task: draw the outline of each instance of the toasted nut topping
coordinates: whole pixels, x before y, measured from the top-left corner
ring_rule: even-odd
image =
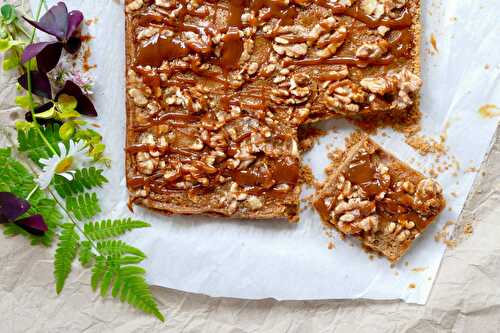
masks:
[[[246,200],[247,203],[250,209],[255,210],[260,209],[263,205],[262,201],[257,197],[255,196],[249,196]]]
[[[143,6],[144,3],[143,0],[135,0],[131,2],[126,6],[126,11],[128,12],[135,11],[139,9]]]

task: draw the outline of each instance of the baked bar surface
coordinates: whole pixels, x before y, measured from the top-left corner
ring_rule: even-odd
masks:
[[[414,0],[314,0],[236,0],[214,1],[176,0],[126,0],[127,100],[127,182],[133,202],[169,213],[190,214],[218,214],[235,217],[262,218],[285,217],[294,220],[298,212],[300,158],[297,146],[297,127],[304,123],[331,117],[385,116],[405,112],[415,107],[419,85],[418,68],[419,2]]]
[[[433,178],[427,178],[384,150],[365,135],[361,135],[352,145],[346,154],[343,163],[329,178],[322,189],[316,196],[314,200],[314,206],[319,213],[323,221],[329,225],[333,226],[345,235],[351,235],[360,239],[364,246],[385,256],[392,261],[396,261],[406,253],[415,239],[430,225],[445,207],[445,202],[440,185]]]

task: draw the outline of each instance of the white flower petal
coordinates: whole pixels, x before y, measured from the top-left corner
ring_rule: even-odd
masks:
[[[59,174],[61,176],[65,178],[70,181],[73,180],[74,176],[72,175],[76,172],[68,172],[70,171]]]
[[[68,155],[66,149],[65,145],[64,144],[60,142],[58,145],[60,151],[60,155],[58,156],[60,156],[62,160],[63,159]]]
[[[55,173],[53,169],[45,172],[44,172],[38,177],[37,182],[42,190],[47,188],[50,184]]]

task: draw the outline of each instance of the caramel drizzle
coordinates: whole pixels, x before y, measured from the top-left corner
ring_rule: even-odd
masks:
[[[412,25],[412,15],[405,9],[400,17],[395,19],[383,18],[379,19],[375,19],[361,12],[358,6],[348,7],[344,5],[331,3],[327,0],[316,0],[315,3],[320,6],[327,8],[331,10],[332,14],[337,15],[346,15],[351,17],[365,24],[371,29],[376,28],[380,26],[386,26],[393,29],[398,29],[407,28]]]
[[[321,58],[308,59],[294,60],[289,60],[284,63],[287,65],[311,66],[316,65],[345,65],[354,66],[365,67],[369,65],[387,65],[391,63],[394,58],[391,54],[381,59],[362,59],[355,57],[344,57],[336,56],[329,58],[325,59]]]
[[[221,91],[210,91],[221,96],[221,103],[227,111],[231,105],[238,105],[245,110],[267,110],[268,106],[265,87],[237,95],[227,93],[228,84],[227,75],[228,71],[237,68],[243,49],[243,42],[238,30],[247,26],[256,26],[273,18],[278,18],[278,26],[292,24],[298,13],[294,5],[290,6],[279,5],[275,0],[230,0],[228,9],[216,2],[205,2],[205,4],[215,7],[215,13],[210,22],[202,26],[191,24],[181,23],[187,15],[202,18],[208,17],[208,11],[202,12],[187,9],[187,0],[181,0],[181,8],[174,22],[162,15],[148,13],[137,16],[137,24],[147,26],[168,27],[177,32],[188,31],[197,33],[205,43],[188,41],[184,42],[177,38],[168,38],[157,36],[138,48],[136,59],[136,70],[144,72],[146,85],[154,87],[177,85],[183,87],[196,84],[198,80],[179,77],[161,83],[157,74],[163,72],[169,76],[173,74],[191,71],[198,76],[221,83],[225,89]],[[382,59],[374,60],[351,57],[333,57],[325,59],[288,60],[285,64],[302,66],[339,64],[363,67],[370,65],[384,66],[390,64],[396,56],[407,56],[412,38],[407,28],[412,25],[412,16],[406,9],[398,19],[381,18],[377,20],[360,12],[358,7],[351,8],[331,3],[326,0],[317,0],[316,3],[331,10],[333,15],[347,15],[363,23],[371,29],[382,25],[395,29],[405,29],[396,33],[389,40],[392,53]],[[267,193],[277,196],[280,192],[271,188],[276,184],[288,184],[295,185],[298,181],[298,161],[291,158],[287,160],[280,159],[272,162],[270,171],[263,173],[254,170],[238,171],[219,170],[209,177],[210,182],[208,186],[197,185],[187,191],[206,191],[214,188],[214,178],[223,172],[225,176],[229,176],[250,193]],[[196,126],[203,117],[190,114],[170,112],[157,117],[150,118],[148,123],[135,126],[136,130],[163,124],[178,126]],[[153,192],[160,193],[184,191],[183,189],[169,187],[173,183],[161,178],[163,174],[155,174],[148,177],[130,177],[127,182],[130,188],[149,187]],[[201,157],[202,152],[176,147],[161,148],[156,146],[137,144],[126,148],[127,153],[132,154],[155,151],[170,155],[169,159],[177,155],[192,160]],[[223,74],[200,69],[201,57],[210,56],[212,49],[211,38],[220,32],[225,33],[221,59],[215,62],[223,68]],[[159,67],[164,60],[172,60],[186,56],[191,51],[196,54],[188,65],[176,65],[162,71],[158,69],[151,71],[143,70],[142,66],[148,65]],[[263,8],[269,9],[266,14],[246,25],[241,22],[241,15],[247,6],[256,13]],[[217,12],[221,8],[229,11],[228,27],[216,30],[215,25]],[[300,43],[308,41],[307,37],[282,36],[291,43]],[[240,134],[234,142],[238,143],[249,138],[251,132]],[[237,98],[255,98],[260,102],[253,104],[245,103]],[[273,38],[279,35],[276,30],[263,37]],[[187,106],[188,111],[193,112],[192,106]],[[168,106],[162,105],[164,110],[168,110]],[[214,61],[208,57],[205,62]],[[276,108],[286,108],[286,106],[276,106]]]

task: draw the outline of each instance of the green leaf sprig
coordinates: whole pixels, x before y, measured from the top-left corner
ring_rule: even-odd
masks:
[[[145,270],[137,265],[147,258],[142,251],[116,238],[136,229],[150,227],[147,222],[129,219],[105,220],[98,222],[89,221],[102,211],[96,190],[108,182],[97,162],[109,166],[110,161],[104,156],[105,148],[100,134],[87,126],[87,122],[81,118],[84,109],[90,115],[97,115],[90,101],[73,82],[68,81],[62,91],[53,99],[35,99],[33,87],[38,84],[35,70],[39,67],[35,58],[22,64],[20,60],[26,46],[34,42],[35,30],[29,35],[20,24],[16,10],[12,5],[3,5],[0,9],[0,52],[5,53],[3,65],[4,69],[15,69],[24,74],[26,94],[16,97],[16,104],[28,112],[26,121],[18,121],[16,125],[18,137],[18,151],[31,160],[39,167],[46,167],[49,159],[62,156],[64,150],[75,146],[75,142],[83,142],[93,165],[72,170],[71,178],[55,175],[46,190],[41,190],[33,177],[40,171],[30,170],[13,157],[9,149],[0,149],[0,163],[3,167],[0,176],[0,191],[12,193],[29,201],[30,208],[27,214],[38,214],[44,217],[48,230],[42,235],[33,235],[13,223],[5,224],[4,233],[11,236],[22,235],[29,237],[33,245],[40,244],[49,246],[58,238],[54,261],[54,272],[57,294],[61,293],[72,270],[73,263],[77,257],[82,266],[91,269],[91,287],[105,297],[111,292],[111,296],[163,321],[164,317],[160,311],[145,278]],[[45,1],[41,0],[34,19],[39,19]],[[70,163],[72,155],[64,159]]]

